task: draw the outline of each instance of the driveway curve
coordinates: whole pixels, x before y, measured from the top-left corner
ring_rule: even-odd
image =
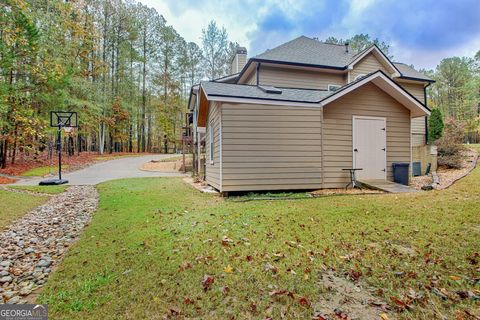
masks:
[[[154,160],[158,161],[164,158],[172,157],[172,154],[151,154],[153,155],[125,157],[94,164],[85,168],[67,173],[62,174],[62,178],[66,179],[69,181],[68,185],[95,185],[102,182],[124,178],[162,177],[180,177],[185,175],[181,173],[171,173],[144,171],[140,170],[140,167],[147,162]],[[46,178],[34,178],[30,179],[22,179],[16,182],[14,185],[36,185]]]

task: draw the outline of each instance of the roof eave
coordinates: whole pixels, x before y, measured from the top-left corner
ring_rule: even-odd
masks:
[[[401,75],[399,78],[400,79],[416,81],[432,83],[434,83],[437,81],[430,79],[419,78],[406,76]]]

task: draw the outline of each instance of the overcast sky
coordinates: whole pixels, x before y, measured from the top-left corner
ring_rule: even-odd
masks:
[[[156,9],[186,40],[201,44],[201,31],[211,20],[215,20],[219,26],[224,26],[227,30],[231,41],[235,41],[247,48],[249,57],[260,53],[301,35],[323,39],[331,36],[346,38],[358,33],[367,33],[372,37],[377,37],[391,44],[391,52],[394,56],[394,60],[410,64],[414,64],[416,68],[434,68],[443,57],[458,56],[473,56],[480,48],[480,0],[309,0],[268,0],[264,1],[244,0],[195,0],[140,0],[145,4]]]

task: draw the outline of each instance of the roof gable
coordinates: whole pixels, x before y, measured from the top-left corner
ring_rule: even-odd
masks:
[[[325,98],[320,102],[322,106],[324,106],[359,88],[368,83],[372,83],[374,84],[392,97],[404,106],[411,111],[411,117],[418,117],[430,114],[430,110],[412,95],[396,83],[387,75],[381,71],[377,71],[368,75],[349,84],[344,86],[329,96]]]
[[[393,77],[397,77],[400,76],[400,72],[398,70],[395,66],[388,58],[376,45],[372,45],[372,46],[366,49],[359,53],[350,61],[348,65],[348,69],[352,70],[356,65],[369,56],[374,56],[377,61],[389,70]]]

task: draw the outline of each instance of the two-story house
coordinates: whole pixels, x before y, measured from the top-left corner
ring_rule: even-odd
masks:
[[[359,179],[393,179],[392,164],[396,162],[412,163],[412,148],[426,146],[426,117],[431,113],[426,104],[425,88],[434,81],[405,64],[393,62],[375,45],[360,52],[354,52],[346,45],[328,44],[303,36],[247,60],[246,48],[239,48],[232,64],[232,75],[216,80],[203,82],[192,88],[189,107],[193,110],[194,131],[204,137],[206,146],[205,181],[222,192],[239,191],[335,188],[344,187],[349,181],[349,172],[342,169],[355,167],[364,169],[357,173]]]

